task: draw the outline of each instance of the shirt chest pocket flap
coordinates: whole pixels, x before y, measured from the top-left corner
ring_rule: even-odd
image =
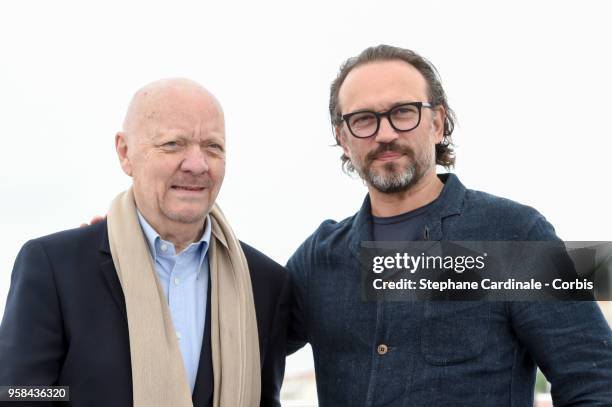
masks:
[[[475,301],[430,301],[425,303],[424,310],[424,318],[421,333],[421,351],[426,362],[430,364],[442,366],[460,363],[477,358],[482,352],[487,340],[490,323],[491,304],[487,302]]]

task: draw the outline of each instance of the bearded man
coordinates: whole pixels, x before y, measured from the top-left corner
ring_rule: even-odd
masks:
[[[449,168],[455,163],[451,137],[455,120],[434,66],[411,50],[383,45],[369,48],[344,63],[331,87],[329,109],[337,143],[342,147],[342,160],[348,171],[356,171],[365,182],[368,192],[358,213],[339,222],[327,219],[298,249],[287,264],[293,280],[295,305],[290,344],[292,351],[309,342],[313,351],[320,407],[353,406],[533,406],[536,369],[538,365],[551,383],[554,405],[612,405],[612,333],[595,302],[412,301],[362,301],[360,250],[363,241],[558,241],[552,225],[534,209],[509,200],[465,188],[454,173],[436,175],[436,164]]]

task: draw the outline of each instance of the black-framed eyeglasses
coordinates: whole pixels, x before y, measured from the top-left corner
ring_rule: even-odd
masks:
[[[358,111],[346,114],[342,116],[342,120],[346,123],[349,130],[354,137],[361,138],[368,138],[374,136],[379,130],[382,117],[387,117],[392,128],[401,132],[408,132],[418,127],[421,119],[421,111],[423,107],[428,108],[433,108],[433,105],[427,102],[411,102],[395,106],[388,111],[380,112],[365,110]]]

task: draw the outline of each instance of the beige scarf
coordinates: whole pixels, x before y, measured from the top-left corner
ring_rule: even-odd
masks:
[[[193,405],[182,357],[165,296],[158,281],[152,258],[138,220],[133,193],[130,189],[115,197],[108,214],[108,231],[111,253],[125,298],[129,333],[134,407],[187,407]],[[212,235],[209,252],[211,279],[211,341],[214,384],[213,407],[247,407],[258,406],[260,402],[260,360],[256,316],[248,266],[239,242],[233,233],[220,209],[215,204],[210,213],[212,224]]]

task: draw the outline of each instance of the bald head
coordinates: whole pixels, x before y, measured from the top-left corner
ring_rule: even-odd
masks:
[[[186,79],[165,79],[150,83],[136,92],[129,106],[123,125],[123,130],[116,135],[115,142],[117,152],[123,171],[133,178],[133,189],[137,207],[146,219],[163,238],[175,242],[176,247],[181,247],[193,237],[199,237],[206,215],[214,203],[223,181],[225,170],[225,134],[223,113],[220,104],[212,94],[196,82]]]
[[[123,124],[123,131],[128,139],[147,131],[152,127],[178,120],[180,120],[180,116],[190,116],[203,113],[209,116],[216,116],[223,121],[223,111],[220,104],[213,94],[197,82],[184,78],[170,78],[154,81],[144,86],[135,93],[129,105]],[[191,120],[193,117],[186,118]]]

